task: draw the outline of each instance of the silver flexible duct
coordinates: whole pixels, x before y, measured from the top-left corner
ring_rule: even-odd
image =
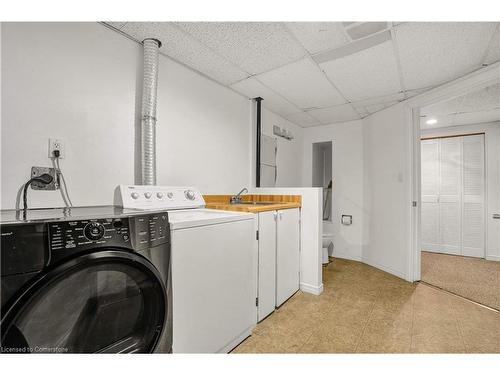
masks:
[[[148,39],[143,40],[144,55],[143,68],[143,80],[141,122],[141,147],[142,185],[156,185],[156,115],[157,93],[158,78],[159,50],[161,43],[158,39]]]

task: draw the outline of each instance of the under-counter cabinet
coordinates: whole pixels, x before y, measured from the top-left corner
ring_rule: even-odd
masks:
[[[259,244],[258,267],[258,322],[265,318],[290,297],[299,289],[300,241],[300,214],[298,208],[261,212],[258,215],[258,232]]]

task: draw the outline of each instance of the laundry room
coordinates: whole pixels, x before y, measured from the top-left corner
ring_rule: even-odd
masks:
[[[331,366],[340,357],[352,362],[357,356],[336,357],[331,354],[360,354],[368,371],[371,353],[391,364],[397,354],[490,354],[498,366],[500,349],[500,21],[491,10],[470,17],[468,8],[444,18],[424,13],[420,15],[353,9],[332,18],[317,12],[289,16],[270,6],[268,12],[233,13],[203,4],[205,16],[182,4],[156,14],[146,7],[136,13],[137,3],[128,14],[89,8],[84,18],[61,10],[57,17],[12,9],[12,17],[0,15],[1,155],[1,323],[0,354],[16,364],[14,353],[87,354],[149,353],[155,367],[184,358],[178,354],[230,354],[226,356],[207,356],[207,362],[233,358],[241,365],[274,358],[278,367],[291,358],[313,365],[315,356],[282,356],[286,354],[322,354]],[[417,362],[426,356],[404,356]]]

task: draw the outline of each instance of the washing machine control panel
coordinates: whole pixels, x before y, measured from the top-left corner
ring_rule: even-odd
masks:
[[[83,251],[94,250],[105,247],[118,247],[138,251],[164,244],[169,242],[170,231],[168,221],[168,214],[166,212],[128,217],[52,222],[48,223],[48,237],[51,256],[51,263],[58,260]]]
[[[205,202],[201,193],[192,187],[149,186],[141,185],[119,185],[115,192],[115,204],[125,208],[142,209],[176,209],[199,208],[205,206]]]

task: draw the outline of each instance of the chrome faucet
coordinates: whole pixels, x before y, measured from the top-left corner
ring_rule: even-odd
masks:
[[[231,197],[230,202],[232,204],[236,204],[241,203],[241,194],[245,193],[243,192],[248,192],[248,190],[247,188],[243,188],[241,191],[234,196]]]

